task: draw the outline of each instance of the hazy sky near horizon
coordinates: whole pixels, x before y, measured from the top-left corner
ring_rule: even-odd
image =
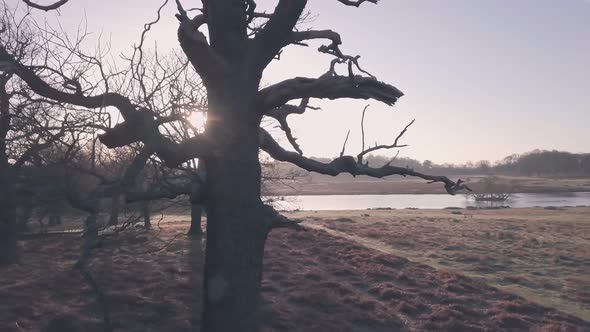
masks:
[[[444,162],[460,163],[471,160],[498,160],[509,154],[525,152],[536,148],[566,150],[574,152],[590,152],[590,0],[383,0],[377,5],[366,3],[360,8],[346,7],[333,0],[310,0],[308,8],[316,17],[308,26],[317,29],[334,29],[343,36],[342,50],[348,54],[360,54],[362,67],[406,94],[393,108],[372,100],[365,119],[368,144],[392,142],[399,131],[413,118],[416,122],[404,137],[403,142],[411,145],[400,152],[400,156]],[[164,1],[146,0],[70,0],[59,13],[35,13],[36,17],[45,17],[50,21],[58,17],[66,29],[73,29],[86,14],[89,30],[99,32],[111,39],[113,51],[129,53],[132,44],[137,43],[143,24],[155,18],[156,9]],[[360,147],[360,116],[366,101],[339,100],[335,101],[313,101],[314,105],[323,107],[320,111],[309,110],[304,116],[290,116],[290,122],[306,156],[334,156],[339,153],[347,130],[352,129],[346,152],[356,154]],[[294,76],[317,77],[327,70],[330,58],[317,52],[318,42],[308,48],[291,46],[265,71],[263,86]],[[148,44],[157,41],[160,51],[177,46],[176,34],[175,5],[171,0],[164,11],[162,21],[152,30]],[[277,1],[258,0],[259,8],[271,10]],[[184,0],[185,7],[199,6],[201,2]],[[7,0],[15,4],[21,0]]]

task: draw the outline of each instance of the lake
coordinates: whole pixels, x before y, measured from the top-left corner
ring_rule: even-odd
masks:
[[[477,202],[463,195],[454,196],[442,194],[391,194],[389,195],[309,195],[289,196],[285,197],[286,201],[280,202],[278,208],[286,210],[362,210],[372,208],[387,208],[402,209],[406,208],[439,209],[447,207],[490,206],[488,202]],[[515,208],[530,207],[544,207],[553,206],[557,207],[570,206],[590,205],[590,192],[565,192],[561,193],[517,193],[507,201],[498,204]]]

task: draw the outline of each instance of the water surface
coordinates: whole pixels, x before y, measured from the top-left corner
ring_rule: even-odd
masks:
[[[347,210],[354,209],[387,208],[402,209],[406,208],[437,209],[448,207],[489,206],[487,202],[476,202],[472,199],[462,195],[453,196],[444,194],[391,194],[387,195],[303,195],[286,197],[287,202],[281,202],[280,209],[291,210],[297,209],[304,210]],[[570,206],[590,205],[590,192],[564,192],[562,193],[522,193],[514,194],[512,198],[499,204],[516,208],[529,207],[544,207],[553,206],[557,207]]]

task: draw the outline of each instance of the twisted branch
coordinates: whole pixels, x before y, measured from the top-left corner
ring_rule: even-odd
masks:
[[[299,154],[303,154],[302,150],[296,141],[296,139],[293,135],[290,127],[287,120],[287,117],[292,114],[303,114],[308,108],[316,110],[320,108],[307,105],[309,102],[309,98],[302,98],[299,106],[287,104],[277,108],[270,110],[266,115],[275,119],[279,122],[280,128],[284,131],[286,136],[288,140],[292,146]]]
[[[254,65],[261,70],[265,68],[280,52],[283,47],[289,44],[291,38],[291,34],[300,17],[308,0],[280,0],[275,8],[274,12],[270,17],[262,29],[259,30],[254,39],[254,47],[252,51],[253,58],[255,62]]]
[[[434,176],[417,172],[412,169],[388,165],[382,167],[376,168],[357,162],[354,157],[345,155],[334,159],[330,163],[325,163],[314,160],[284,149],[272,137],[267,131],[261,128],[260,131],[260,148],[269,154],[273,159],[292,163],[306,170],[328,175],[336,176],[342,173],[348,173],[354,176],[361,175],[366,175],[371,177],[380,178],[392,175],[409,176],[418,177],[430,182],[428,183],[442,182],[447,192],[452,195],[463,189],[470,189],[464,185],[462,180],[455,182],[444,176]]]
[[[404,128],[398,135],[395,139],[393,143],[388,145],[386,144],[378,145],[377,143],[372,147],[365,149],[364,121],[365,112],[368,106],[368,105],[364,108],[361,122],[362,140],[362,147],[361,151],[357,156],[357,162],[362,164],[363,157],[369,153],[382,149],[389,149],[406,147],[409,145],[405,144],[399,145],[398,143],[401,137],[405,134],[408,129],[415,121],[415,119],[413,120],[407,125]]]
[[[180,22],[177,35],[180,45],[182,49],[193,66],[206,85],[212,84],[219,78],[221,73],[227,70],[227,66],[224,61],[213,49],[209,44],[206,37],[199,29],[203,25],[207,23],[205,15],[201,14],[197,15],[191,19],[187,16],[187,12],[183,7],[179,0],[176,0],[177,7],[179,13],[175,16]]]
[[[108,92],[93,96],[89,96],[76,92],[72,93],[59,90],[51,86],[42,79],[30,68],[23,65],[12,57],[6,50],[3,45],[0,45],[0,62],[21,78],[33,91],[43,97],[69,104],[90,108],[103,108],[111,105],[119,110],[125,121],[99,135],[101,142],[110,148],[125,146],[135,142],[142,141],[148,145],[171,166],[176,166],[185,161],[206,155],[211,148],[205,135],[198,135],[180,143],[176,143],[162,135],[157,127],[164,122],[174,120],[174,118],[164,118],[154,119],[154,114],[131,103],[130,99],[117,93]]]
[[[29,0],[23,0],[24,3],[29,7],[45,11],[55,10],[66,4],[69,0],[60,0],[48,5],[41,5],[36,3]]]
[[[377,4],[379,0],[338,0],[337,1],[345,5],[349,6],[353,6],[358,7],[364,3],[365,2],[374,3],[372,4]]]
[[[329,76],[325,75],[318,78],[311,78],[297,77],[283,81],[260,90],[258,94],[258,102],[261,112],[265,114],[271,110],[286,104],[292,100],[306,98],[331,99],[349,98],[356,99],[373,99],[384,103],[391,106],[404,94],[401,91],[390,85],[373,78],[369,77],[356,76],[352,78],[341,76]]]

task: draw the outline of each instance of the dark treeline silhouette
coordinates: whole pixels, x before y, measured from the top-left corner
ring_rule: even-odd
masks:
[[[561,151],[536,150],[520,155],[512,155],[505,158],[493,168],[498,173],[514,174],[530,176],[590,176],[590,153],[579,154]]]
[[[397,157],[392,161],[391,157],[379,155],[369,155],[365,159],[372,167],[380,167],[388,163],[400,167],[406,167],[419,172],[431,172],[450,175],[480,175],[490,174],[520,176],[561,177],[579,177],[590,176],[590,153],[573,153],[564,151],[536,149],[522,154],[513,154],[493,163],[486,160],[461,164],[444,163],[438,164],[428,160],[421,161],[407,157]],[[292,171],[293,166],[285,164],[281,166],[284,171]],[[327,158],[313,158],[319,161],[330,160]]]

